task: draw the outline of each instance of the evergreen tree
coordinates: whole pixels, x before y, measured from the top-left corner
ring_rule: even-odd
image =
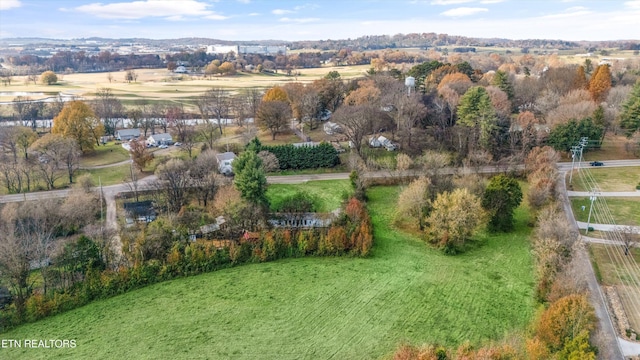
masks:
[[[461,97],[458,109],[458,124],[464,126],[469,127],[474,129],[479,138],[480,146],[485,149],[489,148],[492,133],[497,127],[497,116],[489,95],[484,87],[479,86],[471,88]]]
[[[514,96],[514,90],[513,86],[510,81],[507,73],[499,70],[495,74],[492,81],[492,85],[496,86],[507,94],[509,100],[513,100]]]
[[[626,102],[623,105],[623,111],[620,118],[620,124],[621,128],[625,130],[625,134],[629,137],[633,135],[634,132],[640,130],[640,80],[634,86],[630,95]]]
[[[241,197],[254,204],[261,206],[268,207],[269,202],[266,196],[267,182],[265,173],[262,165],[262,161],[254,151],[245,151],[236,159],[233,164],[236,175],[234,181],[235,186],[241,194]]]
[[[482,207],[489,212],[490,216],[489,227],[490,231],[509,231],[513,229],[514,215],[514,210],[520,205],[523,195],[517,179],[501,174],[496,176],[492,177],[484,193],[482,200]]]

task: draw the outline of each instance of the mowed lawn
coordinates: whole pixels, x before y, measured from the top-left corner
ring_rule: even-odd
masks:
[[[596,200],[598,203],[594,205],[590,221],[592,223],[608,223],[611,216],[617,225],[640,225],[640,198],[633,197],[629,198],[601,197]],[[570,198],[574,214],[577,221],[587,222],[590,208],[590,202],[589,198],[583,197]],[[605,203],[610,213],[601,213],[600,210],[605,208]],[[584,205],[584,211],[581,209]]]
[[[600,190],[605,192],[609,191],[635,191],[637,185],[640,185],[640,167],[628,167],[606,168],[606,162],[604,162],[605,166],[598,168],[589,168],[589,172],[598,185]],[[589,191],[592,189],[586,188],[585,182],[581,180],[580,175],[576,170],[573,179],[574,191]]]
[[[399,187],[376,187],[369,192],[369,204],[375,229],[375,244],[370,258],[303,258],[248,265],[150,286],[118,297],[97,302],[64,314],[20,327],[0,336],[4,339],[76,339],[76,349],[2,349],[2,357],[14,359],[92,358],[151,359],[165,358],[180,359],[206,358],[211,359],[370,359],[388,357],[400,343],[436,343],[453,346],[467,340],[477,344],[500,339],[512,331],[523,331],[531,319],[535,305],[533,298],[534,283],[525,210],[517,211],[518,232],[499,236],[481,236],[478,246],[459,256],[446,256],[428,247],[418,238],[390,228]]]
[[[272,208],[279,208],[283,201],[293,195],[299,192],[307,194],[314,200],[314,204],[317,212],[330,212],[339,208],[341,205],[353,191],[349,180],[329,180],[327,181],[312,181],[300,184],[293,185],[279,184],[270,184],[267,191],[267,197],[270,199]]]

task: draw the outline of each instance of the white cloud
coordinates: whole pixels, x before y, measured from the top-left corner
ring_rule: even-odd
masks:
[[[567,8],[566,10],[560,13],[555,14],[551,14],[543,16],[541,17],[546,19],[553,18],[562,18],[577,17],[590,14],[594,11],[592,11],[585,7],[580,6],[576,6],[576,7]]]
[[[248,16],[259,16],[260,14],[261,13],[254,12],[253,13],[249,13]]]
[[[483,12],[487,12],[489,10],[486,8],[479,8],[463,7],[459,7],[442,12],[441,15],[442,15],[450,17],[457,17],[468,16]]]
[[[503,2],[506,0],[481,0],[480,3],[483,4],[494,4]]]
[[[239,2],[244,4],[248,4],[251,3],[251,0],[236,0]]]
[[[215,13],[213,14],[204,16],[205,19],[216,20],[224,20],[229,18],[228,16],[224,16],[219,14],[215,14]]]
[[[432,6],[433,5],[449,5],[467,3],[475,1],[473,0],[435,0],[431,1]]]
[[[275,9],[271,11],[273,12],[272,13],[276,15],[283,15],[288,13],[292,13],[295,11],[283,9]]]
[[[194,0],[170,1],[172,0],[139,0],[141,1],[124,2],[107,4],[97,3],[93,3],[76,7],[75,10],[93,15],[98,17],[112,19],[138,19],[148,17],[164,17],[187,16],[210,16],[215,14],[211,11],[207,10],[208,4],[200,1]]]
[[[280,18],[279,21],[284,22],[304,23],[316,22],[320,19],[316,18],[294,18],[282,17],[284,18]]]
[[[0,10],[7,10],[13,8],[21,7],[22,5],[21,1],[19,0],[1,0],[0,3]]]
[[[634,9],[640,9],[640,0],[634,0],[632,1],[627,1],[623,4],[627,7]]]

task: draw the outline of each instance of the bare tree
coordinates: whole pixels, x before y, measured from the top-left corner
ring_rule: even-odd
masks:
[[[187,196],[190,183],[189,164],[179,159],[171,159],[166,164],[159,166],[155,173],[158,179],[157,187],[164,193],[168,211],[176,213],[185,205],[187,204],[188,197]]]
[[[275,140],[276,135],[287,127],[291,118],[291,108],[288,102],[276,100],[272,101],[266,101],[262,102],[258,111],[256,118],[258,125],[264,129],[270,131],[272,136],[272,140]]]
[[[207,207],[209,201],[213,199],[222,183],[223,179],[217,173],[215,151],[209,150],[200,154],[191,164],[189,172],[192,192],[195,194],[198,200],[198,204]]]
[[[221,134],[223,133],[222,126],[222,118],[228,116],[230,108],[230,99],[228,93],[228,91],[217,87],[215,87],[208,90],[198,98],[197,105],[205,121],[209,121],[209,116],[214,116],[217,121],[218,128]]]
[[[621,235],[621,239],[624,245],[625,255],[629,255],[629,251],[632,247],[637,246],[640,242],[640,236],[635,232],[634,227],[630,226],[625,226],[618,229],[618,233]]]
[[[117,127],[118,118],[123,111],[122,103],[117,99],[110,88],[101,88],[96,93],[96,97],[92,104],[93,109],[97,117],[101,119],[105,129],[105,134],[110,135],[115,135]]]
[[[371,114],[375,112],[373,105],[355,105],[353,106],[342,106],[334,113],[333,118],[335,122],[341,125],[343,133],[352,144],[358,155],[362,156],[362,152],[363,140],[367,134],[373,133],[374,126]]]

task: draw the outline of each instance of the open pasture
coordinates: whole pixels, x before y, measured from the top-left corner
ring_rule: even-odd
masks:
[[[110,88],[115,95],[122,100],[130,101],[141,100],[176,100],[193,99],[212,87],[220,87],[235,92],[252,88],[266,89],[276,85],[282,85],[292,82],[308,83],[321,78],[331,71],[338,71],[343,79],[363,76],[370,66],[349,66],[296,69],[297,76],[288,76],[283,73],[245,73],[241,72],[232,76],[215,76],[210,79],[202,76],[193,76],[186,74],[176,74],[164,69],[136,69],[137,78],[135,82],[125,82],[125,71],[106,73],[79,73],[59,75],[59,80],[57,84],[48,86],[40,83],[36,84],[30,83],[25,85],[25,77],[15,76],[10,86],[3,86],[0,102],[12,101],[18,92],[35,99],[40,99],[55,96],[59,93],[77,96],[87,99],[92,99],[99,88]]]
[[[491,236],[481,233],[476,246],[460,256],[448,256],[428,247],[421,239],[391,226],[399,187],[377,187],[369,191],[369,206],[374,226],[375,244],[370,258],[335,257],[291,259],[237,267],[197,276],[157,284],[113,298],[96,302],[72,311],[15,329],[0,336],[5,339],[76,339],[77,347],[73,349],[3,349],[3,356],[13,359],[159,358],[190,359],[197,357],[247,359],[368,359],[388,357],[400,343],[437,343],[453,347],[467,340],[476,345],[500,339],[512,331],[525,331],[534,312],[532,261],[528,240],[527,211],[523,207],[516,211],[516,232]]]

